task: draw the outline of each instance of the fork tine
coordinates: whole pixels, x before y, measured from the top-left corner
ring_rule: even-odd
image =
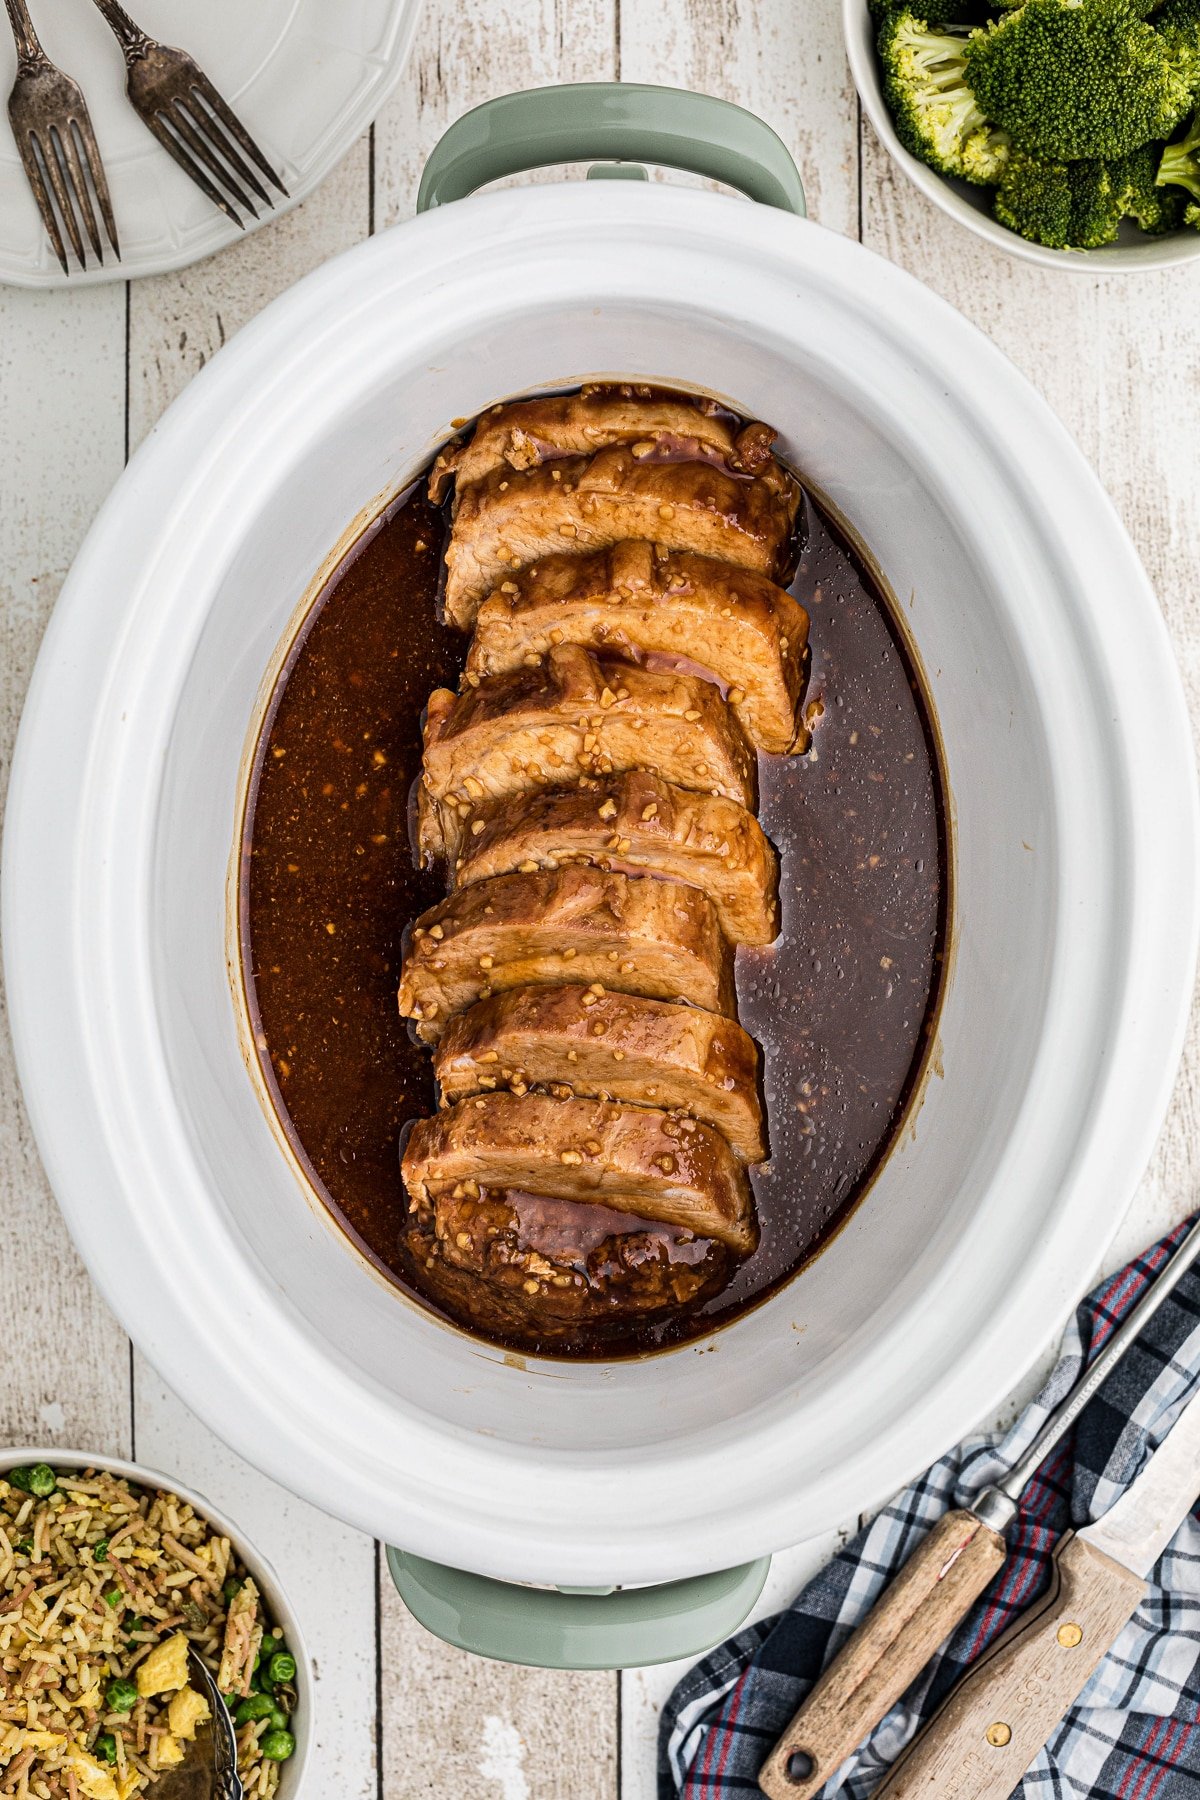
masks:
[[[32,131],[28,136],[18,136],[17,142],[22,163],[45,227],[64,273],[69,274],[68,259],[51,198],[46,188],[40,164],[32,149],[33,137]]]
[[[220,120],[203,105],[203,97],[195,87],[192,92],[195,97],[190,105],[181,95],[174,103],[177,112],[186,113],[200,133],[240,179],[253,189],[265,206],[271,207],[274,203],[270,194],[230,140]]]
[[[69,239],[81,266],[87,267],[83,243],[63,172],[51,142],[49,150],[34,132],[32,136],[35,152],[41,155]]]
[[[199,79],[193,82],[193,91],[207,106],[249,157],[256,163],[266,177],[286,198],[288,191],[264,154],[246,130],[237,116],[202,71],[197,71]]]
[[[103,248],[83,167],[69,122],[65,122],[61,129],[55,124],[48,129],[52,146],[69,188],[73,195],[89,239],[99,263],[103,265]]]
[[[71,128],[79,140],[79,147],[91,178],[108,238],[117,260],[122,258],[105,171],[89,118],[85,110],[81,115],[74,116],[71,121]]]
[[[244,222],[227,198],[210,180],[202,168],[197,164],[166,121],[169,116],[161,112],[153,113],[143,113],[144,121],[163,147],[213,203],[243,230]]]
[[[224,187],[235,204],[244,208],[255,218],[259,215],[253,201],[244,193],[215,152],[209,141],[202,133],[181,99],[175,98],[166,112],[166,116],[195,156],[199,158],[217,183]]]

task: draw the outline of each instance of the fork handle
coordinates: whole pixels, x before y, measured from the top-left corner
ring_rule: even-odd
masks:
[[[44,64],[48,60],[35,31],[25,0],[5,0],[7,10],[16,46],[18,61],[18,75],[24,74]]]
[[[151,46],[151,39],[130,17],[116,0],[93,0],[96,6],[116,36],[121,46],[127,65],[143,57]],[[6,0],[11,7],[15,0]]]

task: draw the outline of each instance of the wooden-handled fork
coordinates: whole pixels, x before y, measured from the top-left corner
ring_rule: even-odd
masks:
[[[947,1514],[929,1533],[810,1692],[762,1768],[758,1782],[769,1800],[811,1800],[910,1685],[942,1642],[946,1640],[999,1569],[1006,1554],[1004,1534],[1015,1517],[1021,1493],[1053,1446],[1062,1438],[1200,1252],[1200,1220],[1192,1226],[1169,1262],[1114,1334],[1103,1351],[1046,1422],[1024,1458],[1000,1486],[985,1488],[971,1508]]]

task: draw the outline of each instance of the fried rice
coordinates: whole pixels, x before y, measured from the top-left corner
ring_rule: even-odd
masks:
[[[265,1635],[272,1655],[285,1650],[254,1584],[225,1537],[175,1494],[143,1489],[107,1472],[54,1472],[54,1491],[38,1495],[19,1484],[32,1472],[11,1470],[0,1478],[0,1794],[22,1800],[126,1800],[149,1791],[166,1771],[182,1763],[209,1710],[203,1696],[187,1684],[187,1643],[193,1645],[214,1675],[232,1713],[266,1713],[237,1727],[239,1770],[248,1800],[266,1800],[277,1790],[281,1765],[262,1746],[286,1756],[295,1691],[289,1679],[271,1684],[259,1653]],[[44,1488],[52,1472],[39,1466],[37,1485]]]

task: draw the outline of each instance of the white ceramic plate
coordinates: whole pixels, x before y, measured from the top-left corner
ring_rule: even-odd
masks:
[[[377,113],[403,70],[422,0],[208,0],[199,8],[178,0],[137,0],[132,13],[147,33],[191,52],[282,176],[290,197],[260,222],[299,202],[323,180]],[[45,233],[7,124],[0,125],[0,280],[24,286],[52,287],[162,273],[210,255],[242,235],[162,150],[124,98],[124,60],[116,40],[89,0],[66,0],[56,6],[32,0],[35,25],[49,56],[82,85],[109,181],[122,253],[121,261],[64,276]],[[0,34],[0,91],[7,95],[15,78],[16,56],[9,33]]]

